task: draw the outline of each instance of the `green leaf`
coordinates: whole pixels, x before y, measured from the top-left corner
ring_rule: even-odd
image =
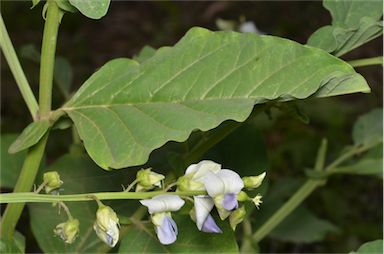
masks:
[[[25,237],[20,233],[16,231],[14,234],[14,238],[9,240],[4,239],[0,239],[0,253],[25,253]]]
[[[16,154],[12,154],[12,155],[8,153],[8,149],[12,142],[17,138],[18,134],[5,134],[1,136],[1,164],[0,172],[1,174],[1,181],[0,186],[4,188],[13,188],[17,180],[20,171],[23,164],[24,159],[26,155],[26,150]]]
[[[103,253],[109,250],[108,246],[98,239],[93,229],[93,225],[97,208],[96,202],[91,201],[87,202],[70,202],[66,203],[70,210],[73,217],[79,219],[80,223],[80,232],[78,237],[73,244],[69,245],[64,243],[60,238],[54,236],[53,230],[57,224],[66,221],[66,216],[63,211],[58,215],[58,208],[48,203],[29,203],[32,230],[41,249],[46,253]],[[60,174],[60,178],[64,181],[62,194],[68,194],[109,191],[121,191],[121,184],[127,185],[131,180],[132,175],[127,171],[106,172],[100,168],[90,160],[88,156],[81,155],[67,154],[53,163],[47,170],[55,170]],[[126,216],[130,215],[134,209],[138,206],[138,201],[114,201],[112,202],[103,202],[108,205],[111,205],[114,210],[121,213]],[[37,177],[36,183],[41,183],[43,171]]]
[[[104,16],[107,12],[110,4],[110,0],[69,0],[69,2],[81,12],[81,13],[89,18],[95,19],[99,19]]]
[[[383,253],[383,241],[384,240],[380,239],[378,240],[377,240],[365,243],[359,247],[359,248],[356,252],[352,252],[350,253],[363,254],[379,254]]]
[[[36,63],[39,63],[40,61],[40,52],[36,49],[35,45],[31,44],[25,44],[27,45],[23,45],[20,49],[20,56],[27,59],[31,60]]]
[[[325,26],[317,30],[308,40],[308,45],[314,46],[325,50],[337,56],[340,56],[365,43],[381,35],[382,33],[382,21],[380,21],[382,14],[382,0],[363,1],[343,0],[325,0],[323,3],[324,7],[330,11],[332,18],[332,26]]]
[[[74,122],[90,156],[104,169],[121,168],[145,163],[151,151],[171,140],[185,141],[193,130],[198,129],[204,131],[214,128],[224,121],[230,119],[241,122],[248,117],[254,105],[271,100],[283,100],[302,99],[311,96],[323,97],[356,92],[368,92],[369,88],[362,76],[358,74],[346,63],[318,49],[304,46],[289,40],[271,36],[260,36],[249,33],[243,34],[232,32],[213,32],[200,28],[192,28],[175,47],[159,51],[151,58],[141,64],[129,59],[118,59],[110,61],[88,79],[70,101],[59,110],[65,111]]]
[[[44,135],[49,129],[51,127],[51,123],[47,120],[41,120],[32,123],[26,127],[23,131],[18,137],[11,145],[8,150],[9,153],[16,153],[20,151],[24,150],[36,144]]]
[[[361,145],[368,146],[382,142],[383,138],[383,112],[382,108],[378,108],[372,110],[366,114],[362,116],[360,116],[354,125],[352,134],[355,145]]]
[[[320,241],[324,239],[327,233],[336,232],[338,231],[337,227],[331,223],[325,220],[318,218],[307,209],[303,207],[299,207],[291,214],[269,234],[272,237],[284,241],[296,243],[309,243],[316,242]]]
[[[32,5],[31,9],[35,7],[40,1],[41,0],[32,0]]]
[[[362,159],[357,162],[350,165],[346,166],[339,167],[333,170],[332,169],[332,174],[339,173],[348,174],[369,175],[380,175],[382,174],[383,166],[383,159],[381,158],[376,159],[370,158],[365,158],[367,159]]]
[[[70,87],[72,83],[73,77],[73,73],[72,68],[68,60],[62,57],[56,57],[55,62],[54,75],[54,79],[64,96],[68,98],[69,97]]]
[[[138,55],[133,58],[135,60],[140,63],[142,63],[150,58],[156,53],[156,49],[150,46],[146,46],[141,49],[141,50],[138,54]]]
[[[71,4],[69,1],[70,0],[57,0],[56,2],[58,6],[60,9],[68,12],[72,12],[73,13],[77,11],[77,9],[72,5]]]
[[[223,234],[211,234],[198,231],[196,226],[189,216],[175,215],[173,216],[177,225],[179,233],[176,242],[170,245],[162,245],[158,240],[155,232],[151,224],[139,224],[128,229],[127,233],[120,243],[119,253],[199,253],[238,253],[238,248],[234,234],[229,225],[228,221],[224,221],[224,222],[217,220],[219,227],[223,230]]]

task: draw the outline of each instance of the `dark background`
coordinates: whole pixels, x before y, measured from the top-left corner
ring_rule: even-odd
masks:
[[[267,34],[288,38],[305,44],[309,36],[318,28],[331,23],[331,17],[320,1],[282,1],[251,1],[247,2],[235,1],[182,1],[178,2],[162,1],[149,2],[113,1],[107,15],[100,20],[91,20],[82,15],[68,13],[63,17],[58,40],[57,55],[64,56],[71,62],[74,72],[74,82],[71,90],[75,91],[93,72],[107,61],[117,57],[133,57],[145,45],[157,47],[175,44],[190,27],[197,26],[218,30],[214,22],[218,18],[237,20],[243,14],[248,21],[253,21],[259,29]],[[269,173],[272,182],[285,177],[303,176],[303,169],[312,165],[319,142],[323,136],[329,139],[329,160],[334,159],[345,145],[351,143],[351,133],[352,125],[359,115],[367,112],[374,107],[382,107],[382,66],[375,65],[356,69],[368,80],[372,90],[372,94],[356,94],[323,99],[301,101],[300,105],[310,118],[309,125],[295,120],[288,116],[279,116],[274,123],[266,127],[260,126],[264,140],[267,145],[270,168]],[[341,228],[342,232],[330,235],[321,243],[309,244],[292,244],[269,238],[261,243],[261,252],[347,252],[366,241],[382,238],[382,179],[368,176],[336,176],[328,181],[327,187],[314,193],[306,203],[317,215],[330,221]],[[44,21],[41,15],[42,3],[30,11],[31,1],[2,1],[1,12],[16,50],[29,43],[40,49]],[[2,56],[1,75],[1,133],[19,132],[32,120],[7,65]],[[382,36],[341,57],[346,60],[382,55]],[[48,163],[67,151],[71,133],[64,132],[52,135],[51,140],[56,140],[55,144],[49,143],[47,159]],[[20,58],[21,62],[36,96],[38,94],[38,65],[27,59]],[[56,88],[53,101],[54,107],[59,107],[65,100]],[[27,241],[33,244],[33,238],[29,234],[28,224],[24,223],[21,231],[28,235]],[[38,247],[27,243],[27,251],[38,251]],[[24,221],[28,217],[24,214]]]

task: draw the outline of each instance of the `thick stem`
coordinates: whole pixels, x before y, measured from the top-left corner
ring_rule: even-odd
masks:
[[[366,66],[373,65],[383,65],[383,57],[381,56],[377,56],[379,57],[374,57],[361,59],[349,61],[348,62],[351,66],[356,67]]]
[[[41,160],[43,156],[48,134],[46,134],[39,142],[38,144],[32,147],[29,151],[27,156],[25,160],[20,174],[14,189],[14,192],[23,192],[30,191],[37,173]],[[7,239],[11,239],[15,230],[16,225],[24,207],[25,203],[20,203],[18,204],[11,204],[7,206],[4,213],[2,218],[1,231],[1,236]],[[21,193],[10,193],[15,195],[19,195]],[[0,194],[1,196],[6,194]]]
[[[29,110],[31,114],[33,119],[36,120],[37,113],[38,109],[38,105],[35,97],[31,89],[18,59],[14,48],[12,44],[5,26],[2,16],[0,14],[0,43],[2,51],[9,65],[11,71],[14,77],[19,88],[23,98],[26,103]]]
[[[151,198],[158,195],[163,194],[172,194],[182,196],[188,196],[203,195],[207,193],[203,191],[194,191],[172,192],[161,191],[143,192],[123,192],[109,192],[91,193],[75,194],[65,195],[61,195],[39,194],[31,192],[15,193],[10,193],[0,194],[0,203],[8,203],[41,202],[48,202],[48,203],[64,201],[66,202],[75,201],[88,201],[97,199],[98,200],[108,200],[139,199],[144,199]]]
[[[39,103],[39,113],[41,117],[47,117],[51,109],[52,88],[55,58],[56,46],[58,30],[60,22],[60,11],[55,1],[54,0],[50,0],[46,2],[48,3],[46,22],[44,27],[44,31],[42,44],[41,55],[40,78]]]

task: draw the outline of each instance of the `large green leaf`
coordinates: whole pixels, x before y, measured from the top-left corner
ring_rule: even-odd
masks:
[[[304,207],[299,207],[271,232],[270,236],[279,240],[297,243],[310,243],[319,241],[323,240],[327,233],[336,232],[338,231],[337,227],[331,223],[323,219],[317,217]]]
[[[26,127],[17,139],[13,142],[9,148],[9,153],[16,153],[23,150],[28,148],[36,144],[44,135],[49,129],[51,126],[51,124],[49,120],[41,120],[32,123]]]
[[[25,237],[20,233],[16,231],[14,234],[12,239],[0,239],[0,253],[25,253]]]
[[[0,186],[4,188],[13,188],[16,182],[22,166],[24,159],[26,155],[26,151],[21,152],[16,154],[9,154],[8,151],[9,146],[16,140],[18,134],[5,134],[1,136],[1,161],[0,159],[1,167],[0,166],[1,179]]]
[[[382,108],[378,108],[372,110],[364,115],[360,116],[354,125],[352,134],[355,145],[363,145],[367,146],[381,142],[382,142],[383,138],[383,112]]]
[[[158,240],[155,232],[151,224],[139,224],[128,229],[128,232],[122,240],[119,249],[119,253],[198,253],[237,253],[238,249],[235,237],[233,231],[230,229],[228,221],[220,222],[217,220],[218,224],[223,231],[223,234],[210,234],[198,231],[196,226],[189,216],[173,215],[174,218],[177,224],[179,233],[176,242],[170,245],[162,245]]]
[[[111,0],[69,0],[70,4],[71,4],[78,9],[81,13],[89,18],[95,19],[99,19],[104,16],[107,12],[109,7],[110,1]]]
[[[329,10],[332,16],[332,26],[325,26],[317,30],[308,40],[308,45],[309,45],[321,48],[338,56],[340,56],[357,47],[381,35],[382,33],[382,21],[380,21],[382,14],[382,0],[357,1],[353,0],[324,0],[323,4],[325,8]]]
[[[223,121],[229,119],[242,122],[249,116],[254,104],[261,103],[271,100],[281,100],[302,99],[311,96],[323,97],[356,92],[369,92],[370,90],[363,77],[355,72],[348,64],[318,49],[301,45],[292,41],[271,36],[262,36],[232,32],[213,32],[200,28],[192,28],[175,47],[159,51],[151,58],[141,64],[129,59],[117,59],[109,62],[88,79],[71,100],[58,110],[64,111],[72,118],[90,156],[104,169],[121,168],[145,163],[151,151],[171,140],[178,141],[185,141],[193,130],[198,129],[205,131],[216,127]]]
[[[384,240],[380,239],[378,240],[377,240],[365,243],[359,247],[359,248],[356,252],[352,252],[350,253],[357,254],[379,254],[383,253],[383,241]]]
[[[80,220],[80,232],[78,238],[72,245],[66,244],[60,239],[53,234],[53,230],[57,224],[63,222],[67,219],[63,210],[60,215],[57,208],[48,203],[32,203],[28,204],[30,209],[31,223],[32,230],[41,249],[46,253],[101,253],[109,250],[105,244],[98,239],[92,227],[94,222],[97,206],[95,202],[92,201],[88,202],[70,202],[66,203],[74,217]],[[65,155],[52,164],[48,170],[57,170],[64,182],[62,194],[69,194],[93,192],[106,191],[117,191],[121,190],[121,184],[127,185],[130,181],[133,171],[124,171],[106,172],[93,163],[91,159],[87,156],[81,155]],[[115,201],[105,203],[112,206],[118,212],[125,216],[129,216],[138,205],[138,201],[125,201],[123,202]],[[37,178],[36,183],[39,184],[42,180],[42,172]]]

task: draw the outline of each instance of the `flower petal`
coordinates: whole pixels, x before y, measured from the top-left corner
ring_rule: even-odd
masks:
[[[203,224],[201,231],[208,233],[222,233],[222,230],[218,227],[213,218],[209,213],[204,223]]]
[[[204,178],[204,184],[206,189],[209,196],[214,197],[218,195],[223,194],[225,189],[225,185],[224,183],[217,174],[211,172],[207,172]]]
[[[148,207],[148,210],[150,214],[165,212],[177,211],[178,210],[184,205],[185,201],[178,196],[177,195],[173,195],[163,194],[165,195],[160,195],[156,196],[151,199],[141,200],[140,201],[141,204]]]
[[[205,160],[201,161],[197,164],[193,164],[189,166],[186,170],[185,174],[194,174],[193,177],[194,180],[203,182],[205,174],[209,171],[213,172],[217,172],[221,170],[221,165],[209,160]]]
[[[203,225],[210,213],[213,208],[214,204],[214,202],[211,197],[207,196],[202,195],[198,196],[194,196],[194,203],[196,219],[196,223],[198,230],[202,230]]]
[[[227,193],[226,195],[225,193],[222,203],[223,208],[224,208],[229,211],[231,211],[237,208],[238,208],[238,206],[237,195],[233,193]]]
[[[237,194],[244,188],[244,184],[240,176],[235,172],[231,170],[227,169],[223,169],[216,174],[221,180],[224,184],[224,193],[233,193]]]
[[[174,221],[170,216],[165,216],[161,225],[162,226],[157,227],[156,230],[157,235],[160,242],[165,245],[171,244],[175,242],[177,237],[178,232],[176,223]]]

